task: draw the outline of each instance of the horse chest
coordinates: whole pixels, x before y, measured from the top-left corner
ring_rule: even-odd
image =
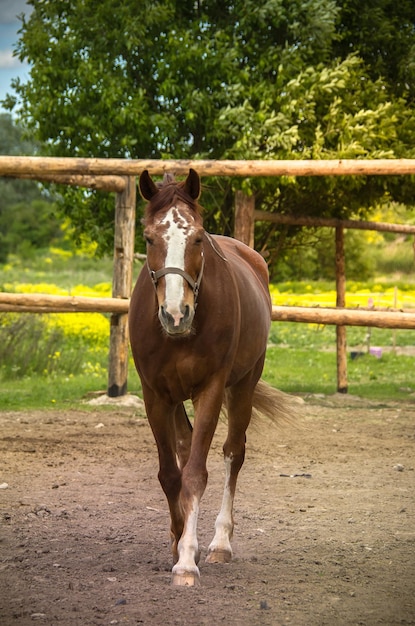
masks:
[[[181,350],[167,356],[165,353],[163,359],[152,360],[151,369],[146,366],[144,375],[152,382],[152,386],[159,395],[167,396],[176,401],[192,398],[197,390],[200,390],[223,365],[220,359],[214,360],[211,357],[194,354],[192,350],[188,352]]]

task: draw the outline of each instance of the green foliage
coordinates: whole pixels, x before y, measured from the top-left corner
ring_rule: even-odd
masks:
[[[0,375],[3,380],[7,380],[35,375],[52,376],[57,373],[70,374],[78,374],[81,370],[85,347],[82,341],[64,341],[64,331],[58,327],[49,328],[39,316],[18,314],[0,314]]]
[[[14,255],[9,255],[8,262],[0,267],[0,290],[9,291],[15,291],[18,284],[32,285],[46,282],[58,285],[62,295],[66,293],[71,294],[77,285],[95,285],[104,283],[108,284],[108,296],[111,292],[111,283],[113,268],[113,258],[105,258],[97,259],[86,254],[81,254],[77,251],[58,248],[48,248],[46,249],[38,249],[28,258],[24,258]],[[25,287],[25,292],[30,288]]]
[[[415,265],[412,236],[387,232],[347,229],[345,235],[346,281],[374,280],[376,276],[388,276],[396,282],[399,278],[411,280],[414,275]],[[269,254],[276,260],[269,262],[272,282],[292,280],[335,280],[335,254],[334,229],[324,228],[300,228],[294,237],[288,237],[288,231],[293,229],[288,229],[279,231],[284,244],[274,248]],[[388,222],[411,225],[415,223],[415,214],[412,208],[393,202],[375,206],[370,219],[377,222]]]
[[[334,352],[336,341],[336,327],[332,325],[302,324],[298,323],[272,322],[268,343],[272,347],[282,347],[294,350],[307,350],[321,352]],[[371,328],[369,336],[368,329],[363,327],[347,327],[347,344],[351,350],[368,352],[368,338],[371,346],[382,346],[391,351],[394,344],[398,347],[414,346],[415,341],[415,330],[398,330]]]
[[[357,51],[367,67],[371,77],[375,80],[382,77],[400,94],[406,95],[409,101],[414,101],[415,93],[415,45],[414,38],[415,6],[412,0],[401,0],[393,5],[390,0],[376,0],[376,2],[361,2],[361,0],[341,0],[341,21],[338,28],[339,36],[334,45],[334,52],[343,57],[351,51]]]
[[[57,218],[52,204],[42,199],[37,199],[28,204],[24,202],[5,207],[0,212],[0,262],[5,262],[9,253],[18,254],[23,258],[27,258],[33,254],[35,250],[53,244],[62,243],[63,235],[61,228],[61,220]]]
[[[93,394],[106,392],[108,381],[107,373],[103,368],[92,376],[90,372],[82,372],[76,375],[69,375],[57,373],[52,376],[36,375],[11,379],[0,385],[0,410],[27,411],[33,409],[41,409],[45,411],[53,409],[64,409],[71,407],[81,408],[88,411],[88,405],[84,402]],[[137,373],[131,359],[128,377],[130,393],[141,395],[141,388]],[[114,411],[113,407],[102,407],[92,406],[91,411]]]
[[[0,178],[0,263],[5,263],[9,254],[14,253],[26,257],[32,255],[34,249],[40,248],[62,240],[61,219],[57,217],[55,205],[36,182],[27,180]],[[2,114],[0,118],[0,153],[5,155],[34,154],[38,148],[38,144],[27,137],[21,128],[14,124],[10,115]]]
[[[276,387],[292,393],[332,394],[336,392],[336,355],[334,351],[321,351],[310,349],[301,349],[270,347],[267,352],[264,373],[265,380]],[[415,388],[409,373],[413,368],[414,357],[390,354],[383,354],[381,360],[367,354],[353,361],[348,360],[348,392],[353,395],[359,395],[363,397],[389,400],[394,399],[406,399],[414,392]]]
[[[276,260],[276,264],[271,267],[271,277],[274,282],[293,280],[303,281],[308,280],[335,280],[335,256],[334,229],[324,228],[309,230],[303,230],[285,246]],[[346,265],[346,275],[348,279],[370,280],[374,278],[377,267],[377,257],[362,231],[349,230],[345,233]]]
[[[24,131],[22,127],[15,123],[14,123],[10,114],[0,113],[0,154],[5,155],[17,156],[22,155],[34,155],[40,146],[27,131]]]
[[[104,391],[106,387],[106,375],[102,376],[100,380],[92,379],[89,374],[73,376],[56,374],[52,381],[49,377],[41,376],[34,376],[12,379],[0,385],[0,410],[28,411],[35,409],[46,411],[54,409],[63,409],[73,406],[78,408],[81,403],[84,411],[88,407],[82,403],[87,393],[101,389]]]
[[[376,253],[376,264],[377,272],[384,275],[407,274],[409,278],[415,276],[415,262],[413,248],[409,239],[402,236],[403,237],[397,238],[388,245],[378,246]]]
[[[17,54],[32,65],[28,83],[14,82],[16,97],[10,95],[5,102],[32,129],[47,154],[63,156],[154,158],[255,158],[268,159],[413,157],[415,153],[414,76],[414,9],[411,0],[393,4],[385,0],[362,7],[360,0],[207,0],[203,2],[164,0],[155,2],[127,0],[118,6],[111,0],[51,0],[44,2],[29,0],[34,8],[28,21],[23,20]],[[207,181],[208,191],[203,195],[208,230],[230,234],[232,227],[231,211],[233,190],[238,187],[255,194],[257,208],[292,214],[344,217],[365,217],[375,203],[393,199],[413,203],[414,185],[410,177],[315,177],[295,178],[281,177],[278,181],[266,179]],[[62,189],[63,209],[70,216],[79,237],[82,233],[99,242],[101,252],[112,246],[113,199],[95,192]],[[287,243],[300,231],[263,224],[256,229],[256,248],[270,252],[269,261],[273,267]]]

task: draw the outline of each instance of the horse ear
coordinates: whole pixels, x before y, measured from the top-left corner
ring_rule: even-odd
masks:
[[[141,195],[145,200],[149,201],[157,194],[159,190],[149,174],[148,170],[144,170],[141,174],[139,180],[139,188]]]
[[[194,169],[190,168],[189,173],[184,185],[185,190],[191,198],[195,200],[199,198],[201,189],[200,181],[200,177]]]

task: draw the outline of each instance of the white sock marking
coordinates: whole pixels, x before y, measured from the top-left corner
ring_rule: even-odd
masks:
[[[215,535],[209,547],[209,552],[222,550],[232,552],[230,541],[233,530],[232,512],[233,506],[233,498],[229,486],[231,471],[232,458],[226,456],[225,461],[225,484],[221,507],[215,523]]]
[[[194,497],[191,511],[186,521],[184,532],[178,544],[178,548],[179,560],[173,568],[173,572],[181,573],[184,571],[189,572],[200,573],[196,564],[196,558],[198,551],[197,528],[199,509],[199,503],[196,497]]]

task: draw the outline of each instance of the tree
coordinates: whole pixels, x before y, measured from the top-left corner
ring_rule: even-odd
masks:
[[[351,53],[358,54],[365,64],[369,75],[374,80],[381,79],[387,82],[395,94],[404,96],[413,106],[415,98],[415,39],[414,35],[415,21],[415,3],[411,0],[401,0],[397,2],[390,0],[372,0],[366,3],[359,0],[339,0],[338,3],[341,8],[341,20],[338,27],[339,36],[334,45],[334,53],[344,58]]]
[[[149,158],[341,158],[414,157],[415,119],[410,90],[403,87],[404,67],[410,56],[408,49],[413,37],[414,16],[411,0],[401,4],[378,0],[383,11],[376,11],[378,30],[371,29],[368,11],[362,39],[358,17],[358,0],[147,0],[126,0],[117,6],[112,0],[29,0],[34,9],[28,21],[23,20],[17,55],[32,64],[30,81],[14,83],[19,102],[10,95],[6,102],[45,144],[48,155]],[[398,178],[352,177],[207,181],[208,192],[204,196],[208,229],[231,232],[230,208],[234,189],[241,185],[247,192],[256,194],[257,206],[285,213],[343,217],[364,216],[374,204],[390,198],[405,202],[414,192],[413,183]],[[99,238],[102,250],[112,242],[113,203],[101,194],[70,190],[64,192],[65,208],[78,230]],[[395,46],[392,60],[385,54],[376,66],[371,61],[380,44],[379,26],[391,33],[404,32],[405,45]],[[277,251],[286,232],[263,224],[256,229],[257,247]],[[401,79],[393,80],[396,67],[401,67]],[[398,20],[404,21],[405,28],[400,30]]]

